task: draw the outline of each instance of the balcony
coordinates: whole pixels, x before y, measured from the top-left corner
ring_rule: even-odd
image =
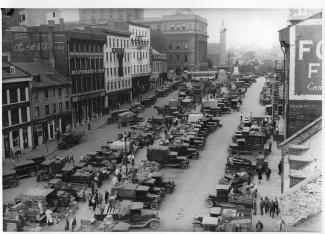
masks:
[[[76,70],[72,70],[71,73],[73,75],[88,74],[96,73],[100,73],[105,72],[105,69],[103,68],[100,68],[96,69],[92,69]]]

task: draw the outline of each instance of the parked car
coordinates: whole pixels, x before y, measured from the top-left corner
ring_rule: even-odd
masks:
[[[30,160],[26,160],[22,159],[15,163],[13,169],[15,170],[16,174],[19,178],[27,177],[31,177],[36,176],[37,172],[37,165],[34,161]]]
[[[8,188],[6,187],[12,188],[17,187],[19,184],[19,178],[17,176],[15,171],[13,170],[5,170],[4,169],[2,178],[3,188]]]

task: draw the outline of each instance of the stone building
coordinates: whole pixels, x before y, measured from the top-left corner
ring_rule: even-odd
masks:
[[[25,72],[11,64],[5,61],[2,61],[2,136],[3,140],[2,147],[3,151],[2,152],[3,158],[11,157],[14,153],[23,151],[26,149],[31,149],[32,145],[32,131],[30,111],[30,91],[31,75]]]
[[[166,80],[167,76],[167,59],[166,54],[162,54],[157,51],[153,49],[151,49],[151,58],[150,62],[151,66],[150,88],[151,90],[156,88],[162,85],[165,80]]]
[[[49,65],[42,62],[22,62],[20,63],[13,63],[15,66],[31,75],[32,77],[31,88],[32,86],[31,95],[31,116],[33,131],[33,146],[35,147],[42,144],[47,141],[55,139],[58,132],[65,133],[71,126],[72,117],[71,114],[71,85],[68,79],[52,69]]]
[[[161,31],[165,39],[166,50],[158,51],[167,54],[167,59],[168,69],[174,69],[178,74],[185,70],[207,70],[207,37],[208,39],[207,30],[207,20],[189,11],[177,11],[175,14],[165,15],[158,19],[151,19],[137,20],[137,22],[149,25],[153,31]],[[155,44],[152,49],[156,49]]]
[[[108,109],[117,108],[120,104],[129,103],[132,99],[131,60],[132,60],[130,40],[130,33],[127,31],[120,31],[105,29],[101,29],[106,35],[106,43],[104,46],[104,67],[106,71],[105,74],[106,94],[105,107],[110,108]]]
[[[93,24],[97,24],[106,23],[112,21],[127,21],[142,20],[144,17],[144,9],[138,8],[111,8],[107,9],[103,8],[98,8],[100,9],[79,9],[79,21],[83,23]]]

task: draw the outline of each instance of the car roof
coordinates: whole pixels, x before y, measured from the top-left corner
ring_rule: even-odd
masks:
[[[23,160],[20,160],[13,165],[16,167],[20,167],[21,166],[35,164],[34,161],[25,159],[21,159]]]
[[[136,210],[143,209],[144,206],[143,202],[132,202],[130,209],[131,210]]]
[[[218,225],[218,223],[219,219],[215,217],[213,217],[205,216],[204,218],[203,216],[202,225]]]
[[[217,184],[216,189],[219,190],[229,190],[229,189],[231,185],[223,184]]]
[[[2,172],[3,176],[11,175],[16,173],[16,171],[12,169],[7,169],[3,170],[3,174]]]
[[[150,187],[148,186],[140,185],[135,189],[138,191],[149,191]]]

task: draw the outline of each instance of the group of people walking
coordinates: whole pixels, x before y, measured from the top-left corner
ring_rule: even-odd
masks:
[[[269,214],[270,217],[274,218],[274,216],[275,212],[278,216],[279,212],[279,203],[277,199],[277,198],[269,200],[269,198],[267,196],[263,199],[261,196],[260,203],[260,211],[261,215],[263,215],[265,211],[265,215],[266,214],[270,213]]]

